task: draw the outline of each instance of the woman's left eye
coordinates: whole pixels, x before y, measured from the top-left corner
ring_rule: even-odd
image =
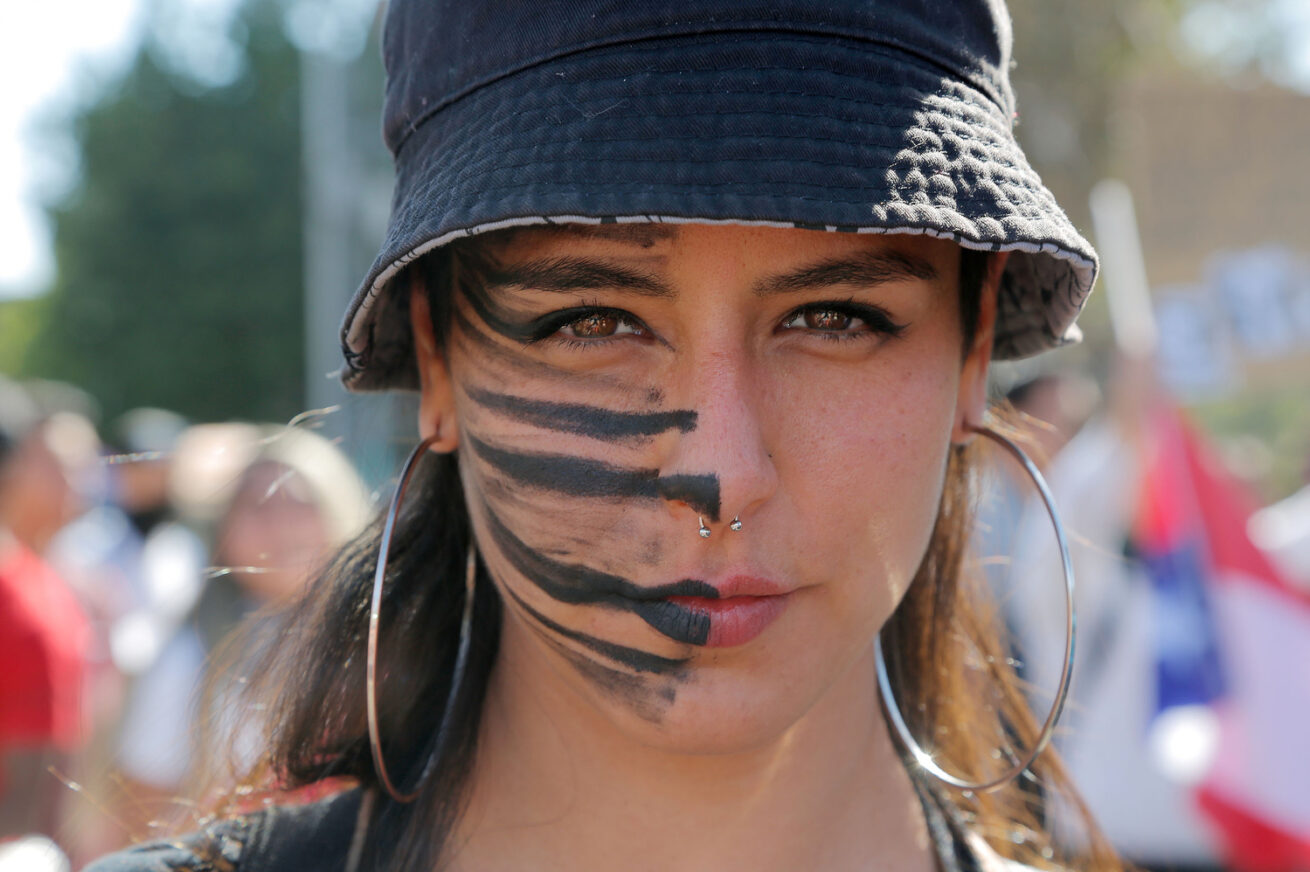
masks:
[[[839,311],[835,309],[807,309],[792,319],[788,326],[803,326],[809,329],[827,331],[847,331],[856,320],[848,313]]]
[[[903,325],[897,324],[882,310],[874,307],[852,304],[819,303],[806,306],[794,311],[784,318],[780,326],[784,329],[797,329],[820,334],[838,335],[877,334],[897,335],[903,330]]]

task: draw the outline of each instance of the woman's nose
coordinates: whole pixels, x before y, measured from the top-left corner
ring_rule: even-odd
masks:
[[[678,435],[675,446],[662,465],[661,477],[710,476],[717,487],[717,510],[702,517],[707,530],[727,529],[733,519],[740,519],[742,529],[747,529],[754,512],[777,490],[777,471],[769,448],[770,433],[760,379],[747,354],[733,351],[701,355],[679,373],[681,402],[696,412],[695,426]],[[701,515],[691,504],[669,493],[670,504],[690,515]]]

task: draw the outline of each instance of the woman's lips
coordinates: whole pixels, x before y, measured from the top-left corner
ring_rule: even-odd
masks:
[[[721,594],[716,598],[693,596],[669,596],[668,601],[709,618],[711,627],[703,647],[732,647],[745,644],[758,636],[782,613],[788,602],[788,592],[774,582],[752,577],[736,576],[714,586]]]

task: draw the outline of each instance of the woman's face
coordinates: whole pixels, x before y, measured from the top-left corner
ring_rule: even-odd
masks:
[[[444,448],[456,447],[479,549],[506,605],[500,666],[540,687],[576,696],[583,706],[651,741],[699,751],[754,746],[794,724],[871,649],[871,639],[902,597],[925,551],[941,494],[949,444],[981,415],[992,297],[983,300],[984,342],[965,343],[960,326],[957,246],[925,237],[718,226],[615,226],[526,229],[490,241],[487,285],[465,287],[455,300],[444,360],[432,338],[423,295],[414,298],[426,434],[440,422]]]
[[[277,462],[257,462],[245,472],[224,518],[215,542],[215,558],[220,565],[232,567],[234,576],[245,591],[261,602],[278,601],[295,594],[301,589],[310,570],[327,555],[331,545],[326,524],[308,484],[293,469]]]

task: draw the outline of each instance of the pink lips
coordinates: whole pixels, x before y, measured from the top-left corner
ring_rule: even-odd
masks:
[[[719,598],[680,596],[669,597],[669,602],[674,602],[690,610],[707,615],[711,621],[709,635],[703,647],[733,647],[745,644],[760,635],[785,609],[789,592],[770,580],[749,576],[735,576],[713,586],[721,593]]]

